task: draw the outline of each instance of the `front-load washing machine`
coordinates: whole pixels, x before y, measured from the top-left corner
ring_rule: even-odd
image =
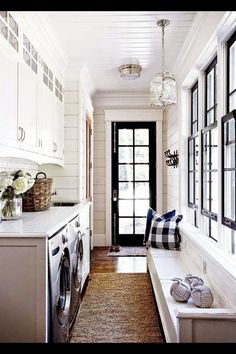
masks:
[[[81,237],[80,226],[79,215],[78,215],[68,223],[68,229],[69,247],[71,258],[71,306],[69,319],[70,327],[71,329],[73,325],[80,306],[81,300],[81,294],[82,272],[83,248],[82,238]]]
[[[55,234],[49,238],[49,294],[49,341],[54,343],[69,342],[69,322],[71,299],[71,271],[70,256],[68,238],[68,226],[66,225]]]

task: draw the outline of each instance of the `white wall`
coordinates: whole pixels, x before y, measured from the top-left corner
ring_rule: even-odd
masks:
[[[179,167],[167,166],[166,162],[167,158],[165,157],[164,152],[169,149],[172,154],[175,150],[179,150],[179,136],[178,129],[179,131],[177,106],[172,106],[167,108],[164,112],[163,127],[162,139],[163,139],[163,172],[163,212],[169,211],[175,209],[178,213],[179,207]]]

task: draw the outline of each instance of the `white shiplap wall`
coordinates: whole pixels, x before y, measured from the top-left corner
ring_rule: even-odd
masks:
[[[79,199],[78,189],[79,169],[78,165],[79,151],[78,135],[79,115],[79,94],[78,81],[69,82],[65,82],[64,95],[64,163],[64,167],[49,164],[42,166],[42,170],[46,173],[48,177],[53,177],[53,188],[57,194],[53,196],[53,200],[60,201],[78,201]]]
[[[179,150],[178,114],[176,106],[172,106],[164,111],[163,128],[163,136],[162,134],[163,142],[163,212],[169,211],[175,209],[178,213],[179,205],[179,167],[175,168],[171,166],[167,166],[166,163],[167,158],[165,157],[164,152],[169,149],[172,154],[174,150]]]

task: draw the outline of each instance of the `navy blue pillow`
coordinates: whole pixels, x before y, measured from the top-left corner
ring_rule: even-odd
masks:
[[[147,240],[148,241],[151,225],[153,217],[156,216],[156,219],[159,221],[160,218],[160,222],[163,218],[166,221],[170,221],[172,217],[174,217],[176,213],[176,210],[173,210],[166,213],[162,215],[159,215],[156,211],[149,207],[147,214],[146,221],[146,228],[145,230],[143,244],[146,244]]]

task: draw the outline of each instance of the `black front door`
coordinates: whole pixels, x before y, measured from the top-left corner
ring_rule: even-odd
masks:
[[[149,206],[156,208],[156,122],[131,122],[114,122],[112,125],[112,238],[113,244],[128,245],[142,245],[145,228],[147,210]]]

